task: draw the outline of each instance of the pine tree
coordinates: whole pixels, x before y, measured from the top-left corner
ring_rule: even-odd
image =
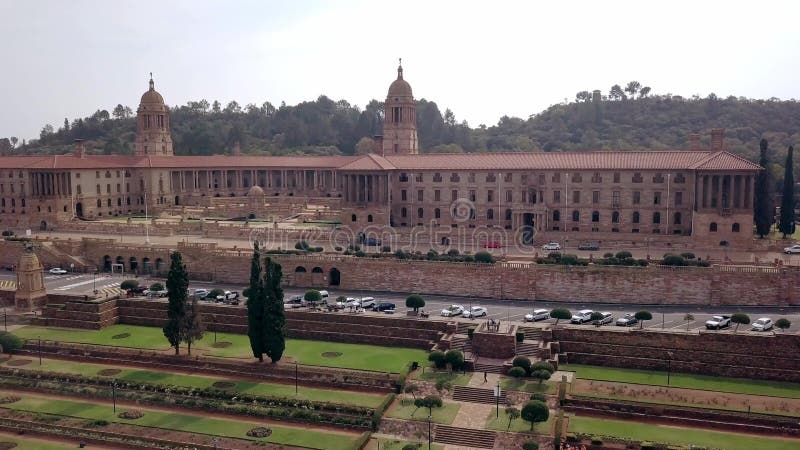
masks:
[[[793,163],[793,147],[789,146],[785,166],[785,172],[780,217],[779,230],[783,235],[784,240],[795,233],[795,216],[794,212],[795,202],[794,192]]]
[[[281,287],[282,272],[281,265],[276,263],[270,258],[265,258],[264,294],[265,301],[264,328],[264,346],[266,355],[270,358],[273,363],[280,360],[285,349],[286,320],[283,302],[283,291]]]
[[[759,173],[756,180],[755,190],[754,213],[757,233],[761,239],[769,234],[773,219],[773,212],[770,177],[767,167],[768,161],[767,153],[768,149],[768,142],[765,138],[760,141],[760,155],[759,164],[764,168]]]
[[[248,325],[248,335],[251,347],[254,357],[258,358],[260,362],[263,362],[263,354],[265,353],[264,342],[264,289],[258,243],[255,241],[253,255],[251,263],[251,268],[250,283],[248,288],[245,293],[247,297]]]
[[[186,303],[186,313],[184,323],[183,342],[187,343],[187,354],[191,356],[191,347],[193,342],[202,339],[205,329],[197,299],[194,298]]]
[[[175,354],[179,355],[179,347],[185,334],[185,317],[186,315],[185,306],[188,290],[188,274],[185,266],[182,262],[182,255],[178,252],[171,253],[171,264],[166,283],[168,291],[168,309],[167,313],[168,319],[167,323],[162,330],[164,334],[171,346],[175,348]]]

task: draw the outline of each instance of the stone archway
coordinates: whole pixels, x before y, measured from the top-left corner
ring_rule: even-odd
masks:
[[[111,266],[112,262],[111,261],[111,257],[108,255],[104,255],[103,258],[103,271],[106,272],[110,272],[111,270]]]
[[[152,263],[149,257],[144,257],[142,261],[142,273],[146,274],[150,274],[153,270]]]
[[[133,256],[132,255],[129,259],[129,269],[130,271],[135,273],[138,271],[139,265],[137,258]]]
[[[123,256],[117,256],[115,263],[120,266],[124,271],[125,265],[125,260]]]
[[[161,274],[164,272],[165,268],[165,264],[163,259],[161,258],[157,258],[155,262],[155,269],[157,274]]]
[[[174,198],[174,204],[175,206],[179,206],[180,204],[180,197],[176,195]]]
[[[47,231],[47,222],[43,220],[40,223],[40,230],[43,231]]]
[[[329,272],[329,285],[332,286],[340,286],[341,280],[341,275],[340,271],[336,268],[331,268]]]
[[[81,202],[77,202],[75,206],[75,213],[78,218],[83,218],[83,206]]]

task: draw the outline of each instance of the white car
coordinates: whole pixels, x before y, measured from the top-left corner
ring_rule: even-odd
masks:
[[[784,253],[789,254],[796,254],[800,253],[800,244],[797,244],[792,246],[784,248]]]
[[[471,318],[487,316],[488,312],[486,308],[481,306],[474,306],[467,310],[462,313],[463,317]]]
[[[596,325],[600,326],[600,325],[612,323],[614,320],[613,314],[610,312],[601,312],[602,317],[599,319],[592,322]]]
[[[446,317],[452,317],[461,315],[464,311],[464,307],[461,305],[453,304],[446,308],[441,311],[441,316]]]
[[[364,297],[360,299],[360,306],[365,309],[374,307],[376,305],[376,301],[374,297]]]
[[[763,317],[753,322],[752,327],[752,331],[766,331],[770,330],[773,326],[773,321],[769,318]]]
[[[543,309],[535,309],[532,313],[526,314],[523,319],[527,322],[533,322],[541,320],[545,320],[550,318],[550,311]]]
[[[709,320],[705,322],[706,329],[714,329],[718,330],[725,327],[729,327],[731,323],[731,317],[727,315],[715,315]]]
[[[356,298],[348,297],[344,303],[342,307],[345,308],[358,308],[360,305],[360,300]],[[338,303],[337,301],[337,305],[338,307]]]
[[[53,268],[49,270],[50,275],[51,274],[58,275],[68,274],[67,270],[60,268]]]
[[[555,242],[551,242],[544,244],[542,248],[544,250],[552,251],[556,251],[561,250],[561,247],[559,243]]]
[[[581,310],[574,314],[571,319],[571,323],[578,324],[582,324],[591,320],[591,316],[594,311],[593,310],[585,309],[586,310]]]

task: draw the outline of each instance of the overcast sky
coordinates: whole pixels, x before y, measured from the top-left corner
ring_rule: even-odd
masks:
[[[714,2],[696,1],[629,2],[459,1],[292,1],[0,0],[3,27],[0,55],[4,67],[0,79],[0,136],[37,137],[44,123],[60,126],[66,116],[72,120],[121,103],[135,109],[153,71],[157,89],[171,106],[201,99],[250,103],[294,104],[323,94],[362,106],[373,98],[384,99],[400,56],[416,97],[436,101],[441,110],[452,108],[458,120],[467,120],[471,126],[495,124],[503,114],[526,118],[553,104],[573,99],[576,91],[600,89],[606,94],[611,85],[636,80],[660,93],[699,95],[800,98],[800,1]]]

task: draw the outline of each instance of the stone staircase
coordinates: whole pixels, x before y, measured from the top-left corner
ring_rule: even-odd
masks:
[[[453,400],[465,402],[490,404],[494,405],[497,401],[496,397],[493,394],[493,389],[478,388],[467,386],[460,386],[454,386],[453,396]],[[506,391],[501,391],[500,403],[504,403],[506,399]]]
[[[504,374],[504,369],[502,364],[493,363],[481,362],[476,359],[474,366],[474,372],[483,372],[500,374]]]
[[[520,343],[517,343],[516,352],[516,356],[524,356],[530,359],[540,359],[540,342],[533,342],[526,340]]]
[[[518,326],[517,331],[524,333],[526,340],[537,341],[541,341],[542,330],[538,328],[527,326]]]
[[[471,340],[466,336],[462,335],[453,335],[451,342],[451,350],[461,350],[464,354],[466,359],[471,359],[472,353],[473,353],[471,344]]]
[[[460,334],[467,335],[468,333],[468,329],[473,327],[477,328],[479,324],[477,322],[473,322],[457,321],[456,323],[457,325],[456,334]]]
[[[480,448],[485,448],[489,449],[493,448],[496,437],[496,433],[492,431],[470,429],[454,427],[443,425],[437,425],[433,441],[438,443],[463,447]]]

